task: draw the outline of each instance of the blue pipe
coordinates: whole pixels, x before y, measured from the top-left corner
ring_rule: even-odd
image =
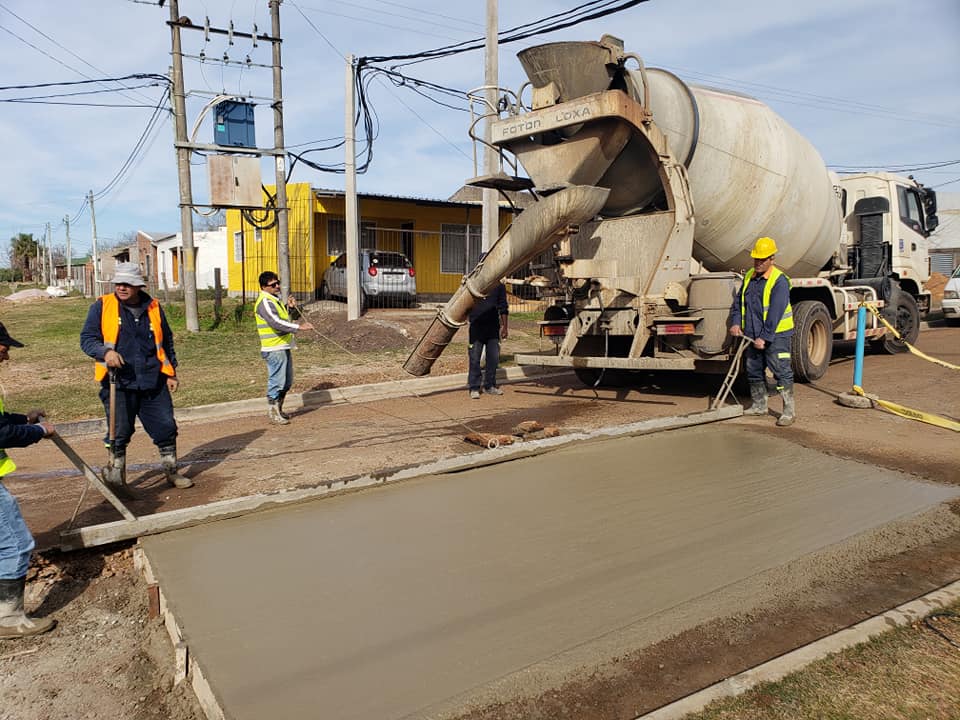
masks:
[[[853,383],[854,387],[862,387],[862,379],[865,345],[866,306],[862,305],[858,308],[857,321],[857,325],[856,348]]]

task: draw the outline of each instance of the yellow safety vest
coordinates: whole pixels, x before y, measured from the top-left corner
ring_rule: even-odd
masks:
[[[774,265],[770,275],[766,280],[762,296],[762,320],[766,322],[773,287],[780,276],[786,277],[789,288],[791,279]],[[784,313],[775,330],[776,334],[794,329],[792,306],[788,300]],[[749,268],[745,274],[741,292],[741,324],[745,317],[746,309],[745,298],[746,290],[755,272],[753,268]]]
[[[104,343],[108,348],[115,350],[120,328],[120,312],[119,301],[116,295],[111,293],[100,297],[102,303],[101,322],[101,332]],[[167,358],[162,345],[163,339],[159,302],[153,298],[147,308],[147,315],[154,338],[157,357],[161,364],[161,373],[170,376],[175,376],[175,370]],[[95,361],[95,379],[100,382],[108,375],[108,369],[105,362]]]
[[[7,454],[5,449],[0,449],[0,478],[16,470],[16,465],[13,461]],[[0,413],[4,412],[2,400],[0,398]]]
[[[262,350],[267,350],[291,343],[293,337],[292,333],[279,334],[260,316],[258,311],[261,303],[265,301],[271,302],[276,305],[278,316],[285,321],[289,321],[290,317],[286,306],[270,293],[261,291],[254,308],[258,333]]]

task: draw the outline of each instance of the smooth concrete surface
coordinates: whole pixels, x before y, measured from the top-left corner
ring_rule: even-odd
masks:
[[[599,441],[470,471],[415,480],[155,536],[141,541],[185,640],[229,719],[322,717],[353,720],[433,717],[509,674],[552,662],[580,648],[610,643],[642,623],[657,623],[656,615],[899,518],[917,513],[957,495],[959,489],[920,482],[902,474],[832,457],[779,439],[716,425],[645,436]]]

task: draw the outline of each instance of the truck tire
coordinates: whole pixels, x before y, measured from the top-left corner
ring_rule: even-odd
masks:
[[[793,307],[794,333],[791,343],[791,360],[795,381],[805,383],[820,379],[825,374],[832,356],[833,336],[833,326],[831,317],[825,305],[818,301],[800,301]]]
[[[920,326],[920,315],[918,306],[913,296],[897,288],[892,294],[887,307],[882,313],[885,319],[896,328],[903,339],[910,344],[914,344],[919,334]],[[871,348],[891,354],[906,352],[907,348],[903,341],[899,340],[888,331],[884,337],[871,343]]]

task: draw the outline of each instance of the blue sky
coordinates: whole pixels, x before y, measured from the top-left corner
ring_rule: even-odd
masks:
[[[500,84],[516,89],[524,79],[514,54],[527,45],[560,40],[597,40],[604,32],[617,35],[650,66],[667,68],[687,81],[745,92],[767,102],[816,146],[828,164],[879,168],[960,160],[960,4],[955,0],[807,0],[801,3],[784,0],[652,0],[610,17],[500,48]],[[139,107],[90,107],[0,102],[4,158],[0,192],[0,263],[6,263],[6,241],[18,232],[41,234],[49,221],[55,245],[65,244],[64,217],[69,215],[75,256],[90,248],[90,213],[82,209],[87,191],[95,192],[98,235],[106,244],[133,230],[179,230],[178,193],[172,122],[166,115],[147,137],[128,172],[113,182],[143,133],[162,91],[158,86],[69,98]],[[286,145],[299,151],[343,136],[344,55],[386,55],[415,52],[483,36],[485,0],[283,0],[282,15]],[[0,0],[0,84],[7,86],[119,77],[135,73],[166,73],[170,62],[169,11],[142,0]],[[359,191],[446,198],[474,173],[467,114],[438,106],[406,89],[375,79],[368,93],[380,125],[371,169],[357,180]],[[214,92],[270,96],[270,69],[186,60],[189,127]],[[237,31],[270,31],[267,0],[180,0],[180,12],[196,23],[224,27],[232,20]],[[404,72],[451,88],[470,89],[483,83],[483,54],[477,52],[405,67]],[[270,47],[237,38],[231,47],[224,36],[183,33],[184,53],[270,64]],[[501,30],[575,7],[582,0],[499,0]],[[920,182],[954,192],[960,190],[959,164],[915,173]],[[343,177],[296,166],[290,181],[342,189]],[[256,109],[258,146],[272,146],[272,112],[263,101]],[[193,168],[194,197],[205,200],[208,186],[203,164]],[[344,160],[340,149],[309,155],[316,162],[331,164]],[[3,90],[0,100],[40,95],[43,90]],[[206,116],[196,139],[212,142],[212,119]],[[87,84],[63,89],[72,93],[101,87]],[[264,182],[273,183],[273,169],[264,165]]]

